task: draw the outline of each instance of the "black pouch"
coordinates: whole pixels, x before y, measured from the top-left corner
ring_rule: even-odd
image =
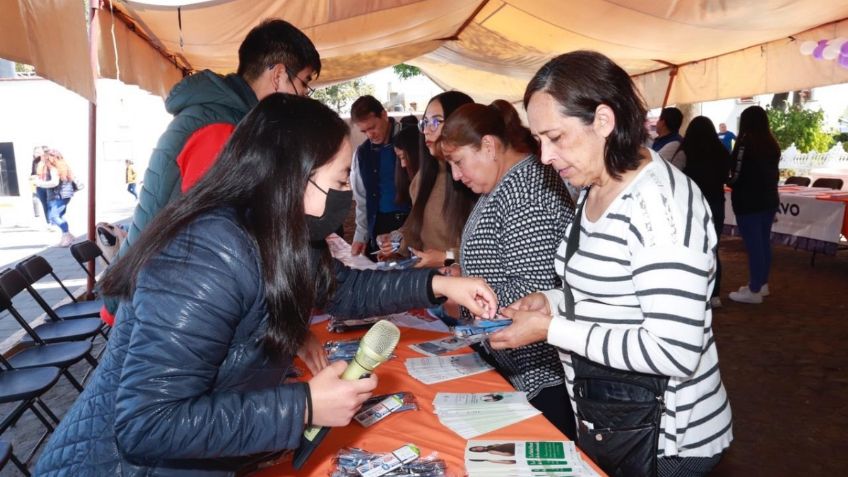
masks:
[[[647,476],[656,476],[658,439],[661,431],[660,422],[663,410],[663,397],[668,381],[668,377],[627,372],[600,365],[573,353],[572,360],[575,372],[574,391],[578,421],[578,446],[606,472],[612,477]],[[586,423],[592,424],[591,430]]]

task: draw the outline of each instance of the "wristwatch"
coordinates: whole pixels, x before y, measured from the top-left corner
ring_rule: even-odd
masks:
[[[447,250],[445,253],[446,257],[444,261],[444,266],[449,266],[455,263],[455,258],[454,251],[452,250]]]

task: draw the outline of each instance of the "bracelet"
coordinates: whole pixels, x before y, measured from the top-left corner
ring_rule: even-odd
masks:
[[[305,383],[307,411],[307,416],[306,427],[308,428],[312,426],[313,416],[313,407],[310,387],[308,383]]]

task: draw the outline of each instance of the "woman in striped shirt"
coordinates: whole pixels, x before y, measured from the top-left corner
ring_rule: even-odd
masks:
[[[565,296],[561,289],[531,294],[514,303],[506,313],[515,320],[512,326],[490,337],[493,348],[511,348],[545,340],[559,348],[569,391],[574,406],[572,352],[611,368],[669,377],[661,420],[657,467],[659,476],[702,476],[715,466],[732,439],[731,414],[727,396],[720,378],[709,298],[714,285],[716,236],[708,204],[693,181],[643,146],[646,132],[642,124],[647,110],[627,73],[606,57],[594,52],[579,51],[563,55],[547,63],[528,84],[524,99],[531,130],[540,143],[542,163],[549,164],[573,185],[584,188],[578,201],[582,211],[579,246],[568,263],[564,263],[567,247],[564,241],[557,254],[556,268],[574,295],[573,314],[565,309]]]

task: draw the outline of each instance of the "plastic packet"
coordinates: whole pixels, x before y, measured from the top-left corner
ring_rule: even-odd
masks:
[[[390,415],[412,410],[417,410],[418,408],[414,395],[409,392],[399,392],[397,393],[374,396],[365,401],[357,413],[353,418],[364,427],[368,427],[384,419]]]
[[[393,453],[373,453],[357,448],[342,448],[333,460],[334,468],[329,475],[333,477],[361,477],[362,475],[357,469],[375,461],[386,458]],[[447,466],[444,460],[437,457],[435,452],[424,458],[418,458],[402,465],[382,475],[384,477],[397,477],[401,476],[412,477],[440,477],[445,476]]]

